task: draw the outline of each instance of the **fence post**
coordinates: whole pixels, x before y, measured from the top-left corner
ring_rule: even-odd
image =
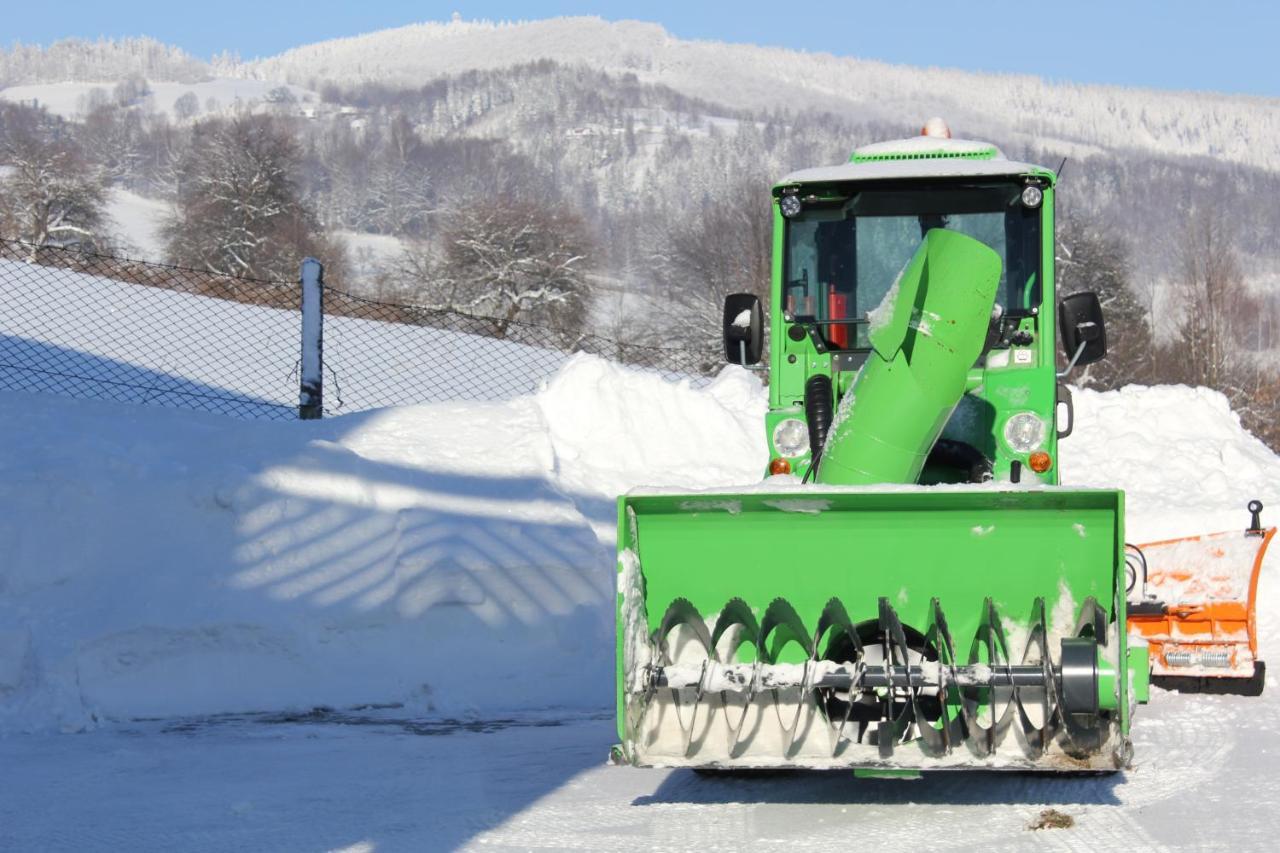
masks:
[[[323,407],[323,265],[315,258],[307,258],[301,264],[301,354],[299,418],[304,420],[321,419]]]

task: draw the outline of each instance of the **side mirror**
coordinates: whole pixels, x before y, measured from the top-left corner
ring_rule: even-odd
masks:
[[[1059,327],[1065,353],[1069,360],[1067,372],[1073,367],[1087,365],[1103,359],[1106,355],[1106,338],[1104,321],[1101,306],[1096,294],[1092,292],[1081,292],[1062,298],[1059,307]]]
[[[754,294],[739,293],[726,296],[723,319],[723,327],[726,361],[744,366],[757,364],[761,358],[763,350],[763,314],[760,300]]]

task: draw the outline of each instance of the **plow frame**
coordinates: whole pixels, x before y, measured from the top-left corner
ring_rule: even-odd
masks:
[[[1146,566],[1147,556],[1162,549],[1201,544],[1210,548],[1215,541],[1228,541],[1241,535],[1256,540],[1257,546],[1241,597],[1188,596],[1181,600],[1164,600],[1156,596],[1149,601],[1129,602],[1128,624],[1131,636],[1149,644],[1152,676],[1165,681],[1165,686],[1196,689],[1198,679],[1223,682],[1253,679],[1261,675],[1258,648],[1256,608],[1259,577],[1269,547],[1276,534],[1276,527],[1239,531],[1230,531],[1154,541],[1137,545]],[[1187,654],[1214,653],[1227,655],[1228,665],[1220,667],[1177,665],[1169,663],[1167,655],[1181,653]],[[1179,581],[1193,579],[1187,570],[1159,571],[1160,576],[1167,574]],[[1144,595],[1147,581],[1144,577],[1140,595]]]

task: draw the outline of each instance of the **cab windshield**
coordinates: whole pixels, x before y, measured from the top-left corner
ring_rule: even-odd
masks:
[[[802,213],[787,221],[785,276],[782,296],[785,311],[797,320],[814,322],[829,348],[844,350],[869,349],[866,322],[845,324],[830,321],[864,320],[868,311],[877,307],[930,228],[945,228],[969,235],[995,250],[1003,260],[997,302],[1009,313],[1025,312],[1039,305],[1041,245],[1040,208],[1029,209],[1021,203],[1022,182],[1004,182],[987,184],[953,184],[864,189],[848,194],[806,199]]]

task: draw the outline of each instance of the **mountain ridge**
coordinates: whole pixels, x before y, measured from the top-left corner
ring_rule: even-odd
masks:
[[[0,53],[0,85],[13,85],[14,66],[30,67],[36,58],[61,52],[73,54],[63,63],[76,68],[75,54],[109,51],[113,44],[139,67],[168,50],[152,67],[177,68],[188,80],[197,63],[211,75],[293,83],[314,88],[327,81],[350,85],[365,82],[408,87],[471,70],[496,70],[543,59],[626,75],[730,108],[798,113],[810,110],[907,127],[939,114],[966,135],[990,139],[1010,148],[1040,146],[1081,154],[1135,149],[1166,156],[1201,156],[1280,172],[1280,99],[1251,95],[1155,89],[1055,81],[1035,76],[916,66],[777,47],[675,37],[657,23],[633,20],[609,21],[594,15],[521,21],[426,21],[302,45],[273,56],[245,61],[226,53],[204,62],[151,39],[60,43],[38,50],[21,44]],[[80,62],[79,67],[112,67],[110,62]]]

